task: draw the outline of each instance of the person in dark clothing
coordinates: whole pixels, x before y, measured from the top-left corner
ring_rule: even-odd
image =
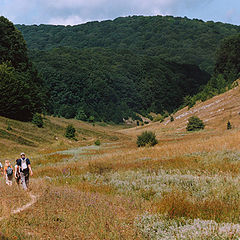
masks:
[[[21,183],[24,190],[27,190],[29,185],[29,172],[32,177],[33,173],[31,168],[30,161],[29,159],[25,157],[25,153],[21,153],[21,158],[17,160],[17,166],[19,167]]]
[[[17,164],[18,162],[18,158],[16,161],[15,168],[15,172],[14,170],[16,182],[19,187],[21,177],[20,176],[20,168]]]

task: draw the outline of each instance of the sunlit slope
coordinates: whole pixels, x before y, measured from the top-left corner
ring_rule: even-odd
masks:
[[[20,152],[25,151],[29,153],[45,151],[50,151],[72,147],[80,145],[87,145],[93,143],[97,139],[108,142],[117,141],[122,135],[118,133],[114,133],[115,129],[113,126],[100,126],[96,124],[85,123],[74,119],[54,118],[55,117],[46,116],[44,119],[44,128],[39,128],[31,122],[22,122],[0,117],[0,143],[1,155],[7,158],[15,157]],[[66,130],[67,125],[71,124],[75,127],[76,131],[76,137],[77,141],[67,139],[64,135]]]
[[[208,130],[226,130],[228,120],[232,124],[233,128],[240,128],[240,86],[238,86],[224,93],[214,97],[204,102],[199,102],[193,107],[189,109],[186,107],[172,115],[174,118],[173,122],[170,121],[170,117],[166,118],[164,122],[160,123],[160,122],[153,123],[135,128],[120,130],[120,132],[131,135],[135,136],[146,130],[150,130],[155,131],[158,137],[165,132],[181,132],[186,131],[186,127],[188,122],[189,117],[194,115],[199,117],[203,121],[206,126],[205,129]]]

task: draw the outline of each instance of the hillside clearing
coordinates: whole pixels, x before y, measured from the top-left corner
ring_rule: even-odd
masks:
[[[1,221],[1,235],[11,239],[180,239],[209,239],[239,239],[240,209],[240,197],[239,192],[240,180],[239,176],[240,170],[240,121],[238,111],[240,111],[239,100],[240,92],[238,87],[228,92],[202,103],[189,110],[183,109],[174,115],[175,120],[169,123],[167,118],[163,123],[152,123],[146,126],[122,129],[112,126],[101,127],[72,120],[67,120],[50,117],[46,117],[47,124],[46,129],[38,129],[32,133],[50,142],[46,143],[36,142],[38,147],[24,146],[24,150],[30,155],[35,176],[31,180],[32,194],[39,196],[37,201],[26,209]],[[31,199],[20,190],[13,187],[13,192],[9,195],[2,181],[1,186],[3,190],[1,197],[5,202],[1,217],[8,212],[27,204]],[[155,147],[137,148],[136,143],[136,136],[145,129],[155,131],[159,142]],[[198,132],[187,133],[185,129],[187,118],[195,113],[206,123],[206,129]],[[69,122],[82,132],[78,135],[79,141],[69,141],[63,137],[64,129]],[[29,134],[34,127],[30,125],[21,124]],[[235,126],[232,130],[226,130],[227,119]],[[97,139],[101,139],[101,145],[96,147],[93,143]],[[12,150],[17,152],[19,149],[13,147],[14,143],[8,140]],[[11,155],[16,155],[12,153],[7,156],[11,159]],[[225,108],[222,112],[217,110]],[[199,235],[194,235],[197,230]]]

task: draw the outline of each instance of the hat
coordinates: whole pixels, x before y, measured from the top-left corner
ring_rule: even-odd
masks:
[[[20,155],[21,156],[26,154],[24,153],[23,151]]]

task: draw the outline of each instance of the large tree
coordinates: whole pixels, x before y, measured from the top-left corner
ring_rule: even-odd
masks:
[[[31,119],[34,113],[42,111],[45,102],[43,86],[42,82],[38,75],[37,71],[33,67],[28,58],[26,44],[21,34],[8,19],[0,16],[0,89],[1,93],[0,102],[0,115],[3,116],[25,121]]]
[[[239,34],[228,37],[221,42],[220,46],[217,52],[217,59],[215,69],[215,74],[222,74],[227,81],[231,82],[235,80],[239,77],[240,77],[239,72],[240,74],[240,34]]]

